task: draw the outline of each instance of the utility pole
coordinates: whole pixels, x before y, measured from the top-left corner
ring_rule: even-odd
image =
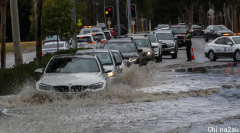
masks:
[[[106,20],[105,7],[105,0],[104,1],[104,21],[106,25]]]
[[[76,13],[75,0],[72,0],[72,2],[74,5],[74,7],[72,9],[73,15],[73,20],[75,25],[76,23]],[[77,49],[77,45],[76,40],[77,40],[76,35],[75,29],[74,28],[74,33],[72,39],[72,44],[75,49]],[[73,27],[72,26],[72,28],[73,28]]]
[[[1,0],[0,0],[1,14],[1,68],[5,68],[6,66],[6,10],[9,0],[5,0],[4,2]]]
[[[119,0],[116,0],[117,12],[117,23],[118,27],[117,25],[118,29],[118,37],[122,36],[121,35],[120,28],[120,21],[119,8]]]
[[[10,0],[11,17],[12,27],[13,44],[14,50],[15,64],[16,66],[19,65],[23,64],[22,54],[21,47],[20,33],[19,24],[19,20],[18,11],[17,0]]]
[[[131,1],[129,0],[127,0],[128,16],[128,33],[131,34],[131,29],[132,25],[131,22],[132,24],[131,11]]]

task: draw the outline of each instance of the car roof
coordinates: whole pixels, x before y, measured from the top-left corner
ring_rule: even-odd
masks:
[[[102,32],[93,32],[91,33],[87,33],[90,34],[105,34]]]
[[[171,28],[182,28],[189,27],[187,25],[172,25]]]
[[[110,40],[106,43],[117,42],[131,42],[132,43],[133,42],[131,38],[123,38],[121,39],[116,39]]]
[[[172,33],[172,30],[157,30],[155,31],[153,32],[155,33]]]
[[[133,39],[148,39],[148,37],[146,36],[132,36]]]
[[[58,41],[60,42],[55,41],[53,42],[48,42],[43,45],[47,45],[60,43],[65,43],[67,41]]]
[[[224,26],[227,27],[225,25],[208,25],[211,26]]]
[[[56,55],[52,57],[55,58],[83,58],[94,59],[97,57],[93,55],[70,55],[66,54],[62,54],[60,55]]]
[[[77,37],[83,36],[84,37],[92,37],[92,34],[86,34],[84,35],[77,35]]]
[[[110,52],[109,49],[88,49],[84,50],[79,50],[75,53],[88,52]]]

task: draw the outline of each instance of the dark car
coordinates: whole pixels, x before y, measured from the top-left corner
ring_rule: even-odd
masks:
[[[185,46],[186,46],[186,41],[185,43],[184,39],[186,35],[186,31],[188,30],[188,26],[186,25],[172,25],[170,28],[170,30],[172,30],[175,37],[177,37],[177,41],[176,41],[178,45],[178,47]]]
[[[122,23],[120,26],[120,31],[121,35],[124,35],[128,33],[127,28],[125,28],[125,27]],[[112,30],[115,31],[117,34],[118,32],[118,25],[115,25],[114,29]]]
[[[205,30],[204,34],[204,38],[205,42],[208,42],[210,38],[211,39],[215,39],[221,36],[229,36],[233,35],[233,32],[230,30],[224,25],[209,25]]]
[[[137,44],[130,38],[126,38],[122,39],[119,39],[109,40],[104,47],[104,49],[118,50],[122,53],[124,60],[125,64],[129,66],[129,65],[133,63],[135,64],[139,64],[141,67],[143,64],[143,59],[141,53],[143,50],[144,49],[139,49],[137,48]]]
[[[197,36],[204,35],[204,31],[205,31],[203,27],[199,25],[192,25],[189,30],[191,35],[193,36]]]

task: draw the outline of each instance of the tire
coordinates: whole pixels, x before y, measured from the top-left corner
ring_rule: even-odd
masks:
[[[207,36],[205,34],[204,37],[205,42],[208,42],[209,40]]]
[[[172,54],[172,59],[176,59],[177,58],[177,54],[176,52],[173,56]]]
[[[210,50],[212,51],[209,51],[208,56],[209,60],[212,61],[216,61],[217,59],[215,55],[214,51]]]
[[[139,60],[139,66],[143,66],[143,61],[141,57]]]
[[[235,54],[234,52],[234,59],[233,57],[234,61],[238,61],[239,63],[240,59],[240,51],[239,50],[236,50]]]
[[[162,54],[161,54],[156,58],[155,62],[158,63],[162,62]]]

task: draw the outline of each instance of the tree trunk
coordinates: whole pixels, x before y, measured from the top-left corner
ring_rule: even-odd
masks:
[[[42,42],[41,38],[42,30],[41,32],[42,23],[41,25],[42,11],[42,0],[35,0],[36,4],[36,14],[35,12],[36,16],[36,65],[39,66],[42,64]]]
[[[5,5],[1,5],[1,68],[6,68],[6,7]]]
[[[200,4],[199,15],[199,23],[202,23],[203,25],[203,13],[202,4]]]
[[[17,4],[17,0],[11,0],[10,2],[11,14],[12,28],[13,44],[14,49],[15,65],[17,66],[23,64],[22,54],[21,47],[20,32],[19,25],[18,8]]]

